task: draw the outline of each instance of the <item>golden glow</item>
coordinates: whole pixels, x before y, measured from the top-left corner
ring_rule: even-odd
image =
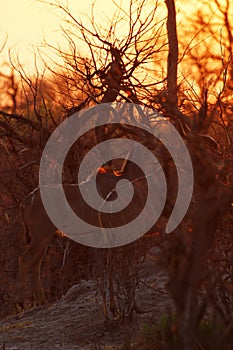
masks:
[[[35,71],[35,54],[38,45],[42,42],[48,43],[55,46],[67,47],[67,42],[61,30],[61,25],[66,27],[64,20],[64,13],[48,3],[66,5],[68,5],[71,13],[74,17],[79,19],[86,25],[91,20],[92,10],[92,4],[95,3],[94,8],[94,17],[97,25],[106,29],[114,17],[115,12],[122,7],[122,16],[127,15],[129,11],[129,4],[130,0],[115,0],[115,3],[119,6],[114,6],[114,0],[43,0],[0,0],[1,9],[0,14],[0,49],[7,34],[8,36],[7,44],[4,49],[0,54],[0,64],[4,61],[8,61],[9,49],[11,49],[11,56],[15,63],[18,58],[25,70]],[[201,0],[196,1],[195,5],[188,0],[176,0],[178,36],[179,34],[180,53],[187,48],[193,35],[192,28],[186,25],[187,21],[191,18],[192,12],[200,8],[205,15],[218,22],[218,17],[210,14],[210,7],[214,8],[214,2],[204,2]],[[179,78],[189,76],[195,78],[196,74],[192,65],[183,61],[179,68]],[[204,47],[213,45],[212,37],[208,37],[208,40],[203,41],[203,35],[201,31],[200,33],[191,44],[191,47]],[[146,16],[154,6],[155,1],[146,0],[147,6],[142,10]],[[122,33],[127,34],[127,30],[121,22],[117,29],[116,37],[119,39]],[[156,14],[156,18],[160,18],[165,16],[164,7],[164,1],[160,0],[161,6]],[[37,57],[37,67],[44,67],[39,55]],[[215,52],[220,55],[220,47],[218,42],[216,48]],[[224,41],[226,36],[225,29],[221,32]],[[77,48],[85,50],[82,44]],[[51,50],[47,56],[51,57]],[[47,50],[45,45],[43,52]],[[213,60],[209,64],[213,65]],[[215,64],[220,65],[219,61]]]
[[[0,57],[0,61],[8,61],[9,49],[13,58],[17,56],[22,64],[27,66],[33,65],[34,59],[34,46],[43,40],[43,32],[52,37],[57,24],[57,18],[50,12],[45,7],[42,3],[34,0],[9,0],[7,1],[1,0],[0,25],[0,46],[7,35],[7,43]]]
[[[31,69],[34,64],[34,57],[35,47],[44,41],[55,44],[57,43],[61,44],[65,40],[61,33],[60,25],[62,24],[62,17],[58,10],[48,4],[35,0],[0,0],[1,7],[0,18],[0,48],[7,35],[7,44],[0,56],[0,62],[7,61],[10,48],[12,54],[15,58],[18,54],[21,63],[26,66],[31,65]],[[91,8],[92,0],[79,1],[75,0],[70,0],[68,3],[72,14],[79,17],[84,21],[86,17],[91,15]],[[112,12],[111,7],[111,1],[97,0],[94,13],[103,20],[103,16],[111,16]],[[62,6],[66,4],[66,1],[61,1]],[[52,0],[51,3],[59,3],[55,0]]]
[[[34,62],[34,54],[38,45],[42,43],[48,43],[55,46],[59,45],[66,47],[67,41],[61,30],[61,25],[67,30],[67,24],[65,24],[65,14],[55,6],[49,4],[57,5],[61,4],[61,6],[68,7],[72,15],[79,20],[81,20],[84,25],[89,26],[93,11],[95,22],[101,29],[108,28],[113,19],[116,18],[116,13],[122,8],[121,18],[125,16],[129,15],[129,8],[130,0],[84,0],[86,1],[75,0],[0,0],[1,7],[0,18],[0,48],[7,33],[8,37],[7,44],[3,52],[0,53],[0,63],[8,60],[8,50],[11,49],[11,54],[14,58],[18,57],[24,68],[30,66],[33,70]],[[127,35],[128,31],[128,25],[127,21],[122,21],[116,28],[117,35],[118,40],[122,34]],[[142,16],[148,16],[148,14],[154,6],[154,0],[147,0],[142,9]],[[164,17],[164,11],[158,10],[158,17]],[[135,1],[134,3],[134,10],[138,9]],[[37,66],[39,61],[39,55],[37,58]]]
[[[1,31],[7,32],[9,39],[9,45],[16,44],[20,42],[28,42],[32,40],[39,36],[41,31],[41,20],[44,14],[41,7],[38,3],[34,1],[24,0],[16,1],[18,0],[10,0],[6,1],[2,1],[1,8]]]
[[[60,25],[62,24],[62,20],[59,16],[59,11],[49,5],[36,0],[0,0],[1,7],[0,18],[0,48],[3,43],[6,36],[8,37],[6,47],[0,55],[0,62],[8,61],[9,48],[14,58],[18,55],[20,62],[24,65],[29,65],[33,66],[34,62],[34,52],[37,45],[44,41],[61,44],[64,38],[61,34]],[[70,0],[70,8],[72,12],[80,17],[83,17],[90,12],[92,0],[78,1]],[[109,5],[110,1],[97,0],[96,10],[101,9],[101,10],[105,9],[106,13],[110,12]],[[62,1],[61,4],[65,5],[67,1]],[[55,2],[55,0],[50,2]]]

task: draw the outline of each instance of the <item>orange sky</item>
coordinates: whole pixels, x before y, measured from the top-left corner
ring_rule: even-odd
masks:
[[[59,29],[62,19],[58,17],[58,12],[51,7],[37,0],[0,0],[0,6],[1,10],[0,15],[0,48],[7,34],[8,37],[7,44],[4,51],[0,55],[0,61],[7,60],[9,47],[15,54],[17,53],[24,64],[29,65],[33,64],[33,45],[36,45],[43,41],[43,35],[50,42],[61,42],[61,33]],[[79,1],[75,0],[70,0],[69,5],[72,13],[82,18],[85,18],[86,14],[90,14],[92,0]],[[103,8],[107,16],[111,13],[111,1],[97,0],[95,12],[101,17],[103,14]],[[62,5],[66,3],[66,1],[61,1]],[[101,14],[97,12],[101,10]],[[50,1],[55,3],[55,0]]]
[[[38,0],[0,0],[0,48],[7,34],[8,40],[4,52],[0,52],[0,63],[8,59],[8,51],[11,47],[12,56],[17,55],[23,65],[33,70],[34,60],[33,47],[39,44],[43,39],[43,34],[47,42],[54,44],[57,43],[62,44],[62,36],[59,27],[62,23],[62,18],[57,15],[60,13],[50,6],[43,3]],[[64,5],[68,2],[71,13],[85,21],[87,16],[91,16],[91,5],[94,0],[56,0],[59,2]],[[108,18],[111,18],[116,9],[113,5],[112,0],[95,0],[95,18],[101,23]],[[176,0],[176,6],[178,15],[177,18],[178,23],[183,20],[182,12],[190,14],[191,10],[198,7],[197,6],[200,1],[195,1],[195,7],[187,0]],[[129,4],[129,0],[114,0],[120,7],[123,3],[123,9],[127,11],[127,4]],[[147,3],[154,7],[155,0],[148,0]],[[57,2],[54,0],[48,0],[48,2]],[[148,6],[146,10],[148,15],[149,10]],[[164,7],[164,1],[161,1]],[[161,14],[161,10],[157,12]],[[164,12],[163,17],[166,16]]]
[[[13,48],[13,51],[19,53],[22,60],[28,64],[31,60],[33,50],[32,48],[32,44],[36,45],[43,40],[43,34],[49,42],[61,42],[62,39],[59,27],[62,22],[62,18],[59,17],[59,12],[50,6],[43,3],[38,0],[0,0],[0,48],[7,32],[8,37],[7,46],[1,56],[8,57],[7,56],[8,47]],[[91,5],[94,0],[86,0],[82,1],[76,0],[68,0],[69,6],[71,13],[85,21],[86,17],[91,15]],[[107,17],[111,17],[115,9],[111,0],[95,0],[95,14],[100,23]],[[60,0],[61,4],[65,5],[67,1],[63,0]],[[123,0],[124,6],[130,1],[127,0]],[[117,0],[117,4],[121,5],[122,1]],[[49,0],[53,3],[57,0]],[[2,62],[2,57],[0,59]]]
[[[57,42],[62,43],[61,31],[59,30],[59,26],[62,22],[62,18],[58,16],[58,11],[51,7],[37,0],[0,0],[0,48],[6,35],[8,35],[8,40],[4,52],[0,53],[0,62],[7,60],[8,54],[8,49],[11,48],[13,54],[18,54],[21,62],[27,66],[33,66],[33,45],[36,45],[43,40],[43,34],[45,37],[47,42],[53,43]],[[94,0],[86,0],[82,1],[76,0],[60,0],[60,3],[64,5],[68,2],[71,13],[85,21],[86,17],[91,15],[91,5]],[[101,23],[108,18],[111,18],[116,9],[113,4],[113,0],[95,0],[95,16],[99,21]],[[127,4],[129,4],[129,0],[116,0],[116,2],[120,7],[123,3],[123,9],[127,11]],[[147,3],[154,7],[154,0],[148,0]],[[56,0],[48,0],[48,2],[56,3]],[[148,7],[145,12],[148,14]]]

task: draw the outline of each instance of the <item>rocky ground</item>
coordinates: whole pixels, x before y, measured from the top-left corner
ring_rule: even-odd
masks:
[[[125,343],[138,341],[136,340],[145,325],[150,325],[160,318],[163,313],[167,312],[171,305],[170,301],[165,288],[166,278],[165,273],[157,268],[153,260],[153,254],[149,254],[140,267],[139,278],[139,284],[137,292],[137,302],[144,313],[135,314],[132,323],[124,324],[120,324],[116,321],[106,324],[104,320],[94,281],[81,281],[70,289],[62,299],[48,307],[40,307],[0,320],[0,349],[8,350],[29,349],[38,350],[61,349],[100,350],[120,349]]]

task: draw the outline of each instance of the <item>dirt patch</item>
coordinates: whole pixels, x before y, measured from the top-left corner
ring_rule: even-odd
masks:
[[[82,281],[70,288],[64,297],[59,301],[49,307],[39,307],[29,311],[4,319],[0,323],[0,345],[4,350],[23,349],[45,350],[50,349],[78,349],[82,350],[103,349],[118,349],[126,342],[135,339],[140,332],[144,324],[150,324],[156,321],[167,309],[171,307],[171,303],[165,289],[166,277],[165,273],[155,267],[155,263],[151,260],[149,255],[140,265],[139,270],[139,282],[136,297],[139,305],[143,312],[139,314],[135,314],[132,323],[120,324],[117,320],[107,324],[104,319],[99,298],[94,281]]]

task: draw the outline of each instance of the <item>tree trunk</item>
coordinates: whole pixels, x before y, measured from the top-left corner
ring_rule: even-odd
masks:
[[[176,13],[175,4],[174,0],[165,0],[168,12],[167,20],[167,24],[168,40],[169,50],[167,62],[167,102],[169,110],[176,110],[178,102],[177,93],[177,76],[178,54],[178,43],[176,23]]]

